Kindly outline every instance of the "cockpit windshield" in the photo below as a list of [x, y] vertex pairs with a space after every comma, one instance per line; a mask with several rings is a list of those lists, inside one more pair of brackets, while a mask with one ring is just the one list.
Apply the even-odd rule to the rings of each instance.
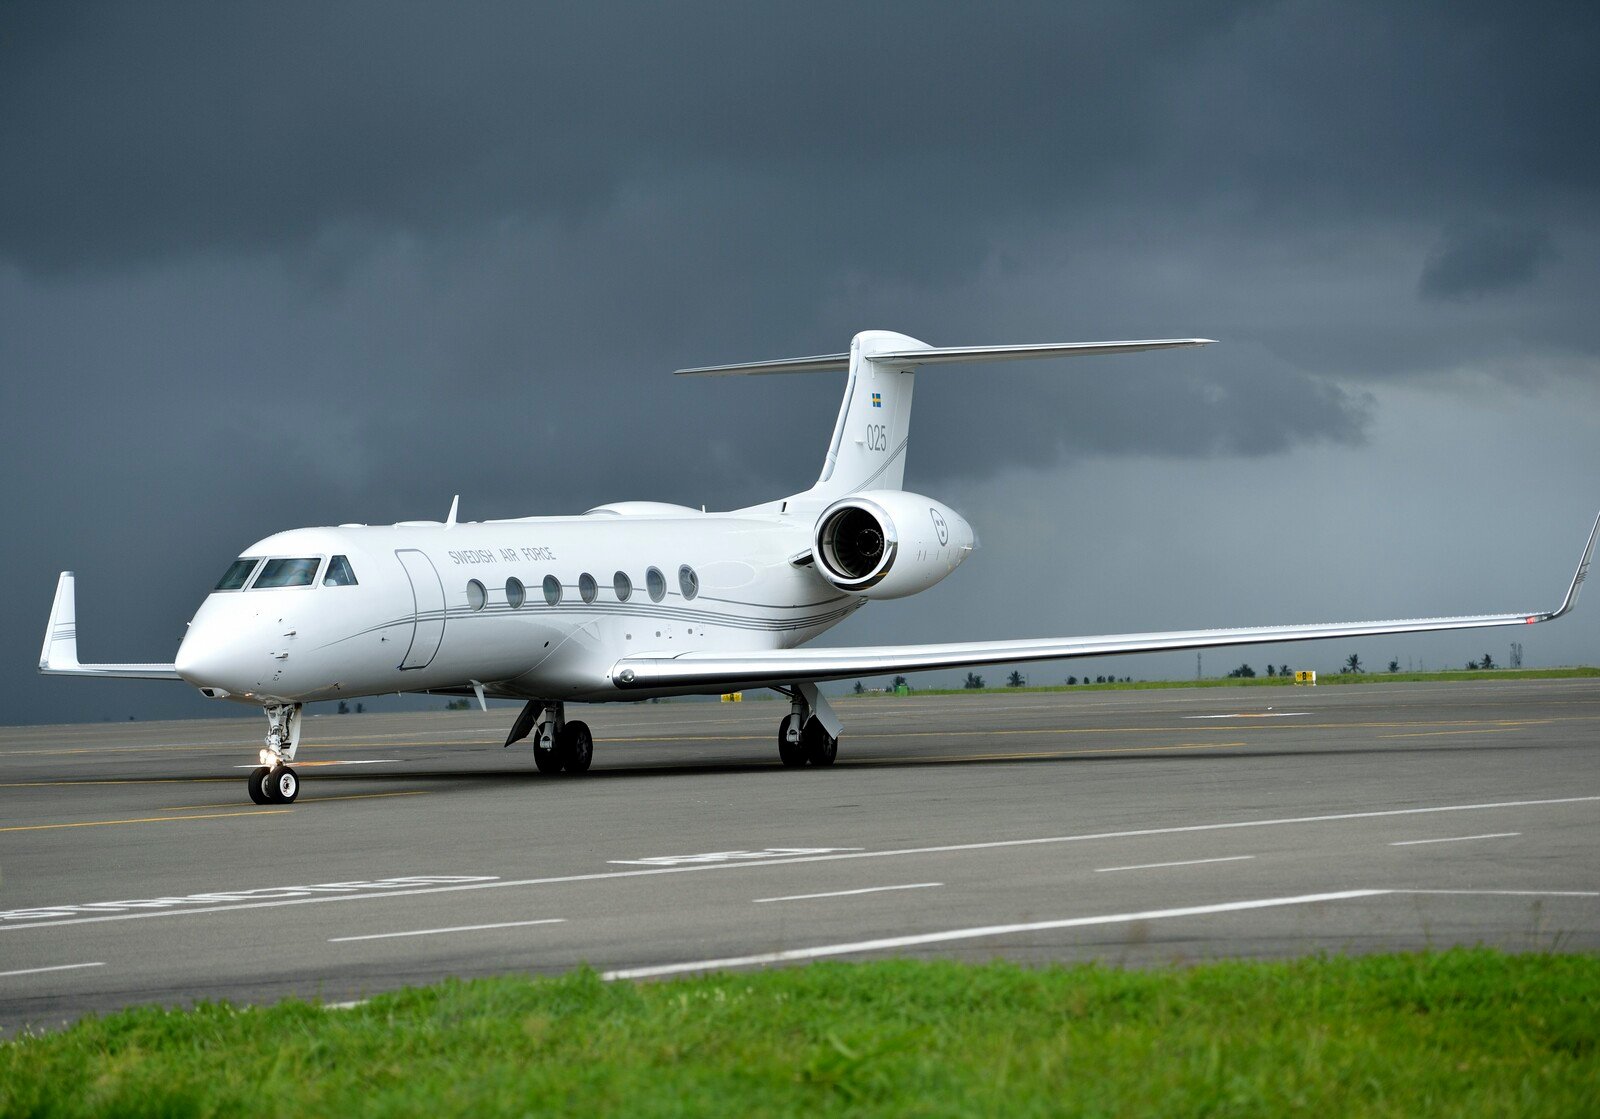
[[323, 579], [323, 585], [328, 587], [357, 585], [357, 581], [347, 557], [343, 555], [333, 555], [330, 560], [328, 567]]
[[320, 561], [319, 557], [304, 558], [275, 558], [266, 561], [259, 575], [251, 586], [251, 590], [308, 586], [312, 586]]
[[233, 562], [213, 589], [217, 591], [229, 591], [241, 589], [260, 562], [258, 558], [241, 557]]

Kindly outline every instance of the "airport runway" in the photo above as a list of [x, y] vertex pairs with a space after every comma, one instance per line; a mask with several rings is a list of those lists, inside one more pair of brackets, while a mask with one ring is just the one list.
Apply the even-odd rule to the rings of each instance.
[[597, 738], [594, 770], [581, 778], [539, 776], [527, 746], [500, 748], [516, 709], [309, 719], [296, 805], [252, 806], [243, 787], [264, 719], [0, 729], [0, 1029], [51, 1028], [80, 1014], [147, 1002], [272, 1001], [292, 994], [343, 1003], [404, 984], [505, 972], [558, 973], [586, 963], [611, 976], [638, 977], [819, 958], [864, 959], [894, 955], [1132, 964], [1485, 943], [1512, 949], [1600, 950], [1600, 680], [849, 698], [835, 702], [847, 725], [834, 769], [782, 770], [775, 755], [781, 702], [625, 704], [584, 710]]

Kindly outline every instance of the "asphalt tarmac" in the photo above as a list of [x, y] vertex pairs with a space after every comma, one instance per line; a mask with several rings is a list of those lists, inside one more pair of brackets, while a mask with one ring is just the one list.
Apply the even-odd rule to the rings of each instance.
[[1600, 680], [854, 698], [835, 701], [847, 728], [833, 769], [783, 770], [775, 754], [783, 702], [622, 704], [581, 710], [596, 738], [594, 769], [581, 777], [538, 775], [528, 745], [500, 748], [517, 709], [311, 718], [301, 750], [302, 796], [293, 806], [249, 804], [243, 780], [266, 727], [261, 718], [0, 729], [0, 1030], [51, 1029], [82, 1014], [144, 1003], [265, 1002], [298, 995], [344, 1004], [393, 987], [455, 976], [562, 972], [587, 963], [614, 980], [886, 955], [1129, 965], [1485, 943], [1513, 950], [1600, 950]]

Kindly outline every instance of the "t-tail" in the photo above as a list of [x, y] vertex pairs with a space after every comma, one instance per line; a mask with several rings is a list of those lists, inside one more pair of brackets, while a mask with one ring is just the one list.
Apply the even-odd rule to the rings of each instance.
[[1209, 338], [993, 346], [937, 347], [891, 331], [864, 331], [854, 336], [849, 353], [677, 370], [680, 375], [750, 375], [834, 371], [849, 372], [844, 395], [820, 475], [812, 487], [789, 501], [823, 505], [853, 493], [902, 489], [910, 436], [910, 418], [916, 367], [929, 365], [990, 362], [1121, 353], [1205, 345]]

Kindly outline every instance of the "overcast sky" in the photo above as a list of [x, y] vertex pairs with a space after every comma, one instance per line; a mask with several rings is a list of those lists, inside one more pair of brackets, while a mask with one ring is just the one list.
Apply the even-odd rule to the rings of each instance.
[[[921, 373], [905, 482], [966, 512], [983, 547], [928, 595], [864, 610], [823, 640], [838, 644], [1053, 635], [1553, 608], [1600, 498], [1600, 11], [1581, 4], [1425, 3], [936, 4], [0, 4], [0, 578], [0, 723], [240, 713], [175, 684], [53, 680], [34, 673], [56, 572], [78, 571], [80, 654], [87, 660], [171, 660], [187, 620], [229, 560], [258, 537], [298, 525], [440, 517], [460, 492], [463, 519], [574, 512], [620, 498], [735, 507], [801, 489], [816, 477], [843, 378], [672, 379], [673, 367], [841, 351], [858, 329], [895, 329], [940, 345], [1204, 335], [1221, 341], [1203, 350]], [[1348, 654], [1433, 668], [1508, 653], [1508, 630], [1207, 653], [1208, 675], [1244, 661], [1333, 670]], [[1570, 618], [1519, 636], [1529, 664], [1600, 663], [1600, 592]], [[1075, 672], [1192, 676], [1192, 653], [1025, 670], [1041, 684]]]

